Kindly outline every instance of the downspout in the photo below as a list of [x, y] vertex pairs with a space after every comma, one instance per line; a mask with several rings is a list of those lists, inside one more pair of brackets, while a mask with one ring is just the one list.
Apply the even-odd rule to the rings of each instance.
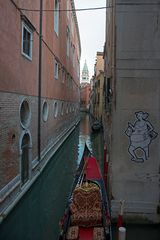
[[40, 162], [41, 158], [41, 85], [42, 79], [41, 81], [42, 77], [42, 26], [43, 4], [43, 0], [40, 0], [40, 11], [39, 28], [39, 63], [38, 80], [38, 159]]
[[116, 93], [116, 30], [117, 32], [116, 25], [116, 0], [114, 0], [113, 3], [113, 73], [114, 89], [114, 107], [116, 111], [116, 96], [117, 98]]

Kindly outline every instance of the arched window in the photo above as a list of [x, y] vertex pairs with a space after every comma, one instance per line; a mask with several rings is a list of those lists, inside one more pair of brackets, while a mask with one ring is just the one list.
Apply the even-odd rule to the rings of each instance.
[[72, 104], [70, 103], [69, 110], [70, 114], [72, 111]]
[[66, 110], [66, 114], [68, 114], [69, 108], [68, 104], [67, 102]]
[[64, 113], [64, 103], [62, 101], [61, 106], [61, 115], [65, 114]]
[[57, 117], [58, 113], [58, 103], [56, 101], [54, 104], [54, 111], [53, 109], [54, 113], [53, 112], [55, 119]]
[[22, 155], [21, 153], [21, 182], [23, 186], [29, 179], [29, 155], [30, 141], [30, 137], [28, 133], [24, 134], [24, 135], [22, 139], [21, 146]]
[[49, 109], [48, 104], [45, 100], [42, 107], [42, 113], [43, 121], [46, 122], [48, 118]]
[[21, 125], [25, 130], [29, 125], [31, 117], [31, 112], [28, 100], [26, 99], [24, 99], [21, 104], [20, 107], [20, 119]]

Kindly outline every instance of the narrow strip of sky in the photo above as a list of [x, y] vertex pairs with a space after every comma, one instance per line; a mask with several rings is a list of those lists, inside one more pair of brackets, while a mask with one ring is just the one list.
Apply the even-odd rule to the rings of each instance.
[[[86, 59], [89, 71], [90, 78], [94, 73], [94, 67], [96, 56], [96, 52], [99, 51], [99, 52], [103, 51], [104, 44], [105, 38], [105, 9], [99, 9], [99, 10], [76, 12], [77, 16], [80, 34], [82, 51], [81, 58], [81, 73], [85, 60]], [[76, 9], [89, 8], [95, 8], [99, 7], [106, 6], [106, 0], [74, 0]]]

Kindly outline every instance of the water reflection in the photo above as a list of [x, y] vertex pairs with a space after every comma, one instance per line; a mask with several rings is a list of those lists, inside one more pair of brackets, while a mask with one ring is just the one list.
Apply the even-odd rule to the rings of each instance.
[[78, 159], [78, 165], [80, 161], [82, 156], [85, 144], [85, 142], [91, 151], [92, 153], [91, 140], [91, 136], [90, 138], [91, 130], [89, 120], [89, 115], [84, 113], [82, 113], [81, 116], [81, 123], [79, 127], [79, 142], [78, 146], [79, 152], [78, 157], [77, 161]]

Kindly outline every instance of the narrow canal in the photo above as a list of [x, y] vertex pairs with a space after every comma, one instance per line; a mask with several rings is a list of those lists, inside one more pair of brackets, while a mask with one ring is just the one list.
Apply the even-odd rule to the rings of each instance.
[[67, 201], [73, 180], [74, 176], [74, 173], [82, 154], [85, 141], [87, 142], [91, 149], [93, 149], [93, 153], [102, 163], [103, 153], [103, 133], [92, 134], [90, 130], [88, 115], [82, 115], [80, 123], [74, 131], [65, 142], [52, 158], [40, 177], [39, 177], [30, 190], [26, 193], [24, 197], [0, 226], [0, 239], [3, 240], [47, 240], [57, 240], [59, 232], [59, 221], [63, 214]]
[[[59, 228], [59, 221], [63, 214], [71, 188], [74, 177], [74, 173], [82, 154], [85, 141], [86, 140], [101, 165], [103, 161], [103, 133], [92, 133], [90, 130], [88, 115], [82, 115], [81, 122], [61, 147], [52, 158], [41, 175], [19, 203], [13, 210], [0, 226], [0, 240], [58, 240]], [[128, 224], [125, 222], [124, 224], [127, 229], [127, 240], [160, 240], [160, 225], [142, 225]], [[117, 234], [115, 224], [113, 230], [113, 240], [117, 240]]]

